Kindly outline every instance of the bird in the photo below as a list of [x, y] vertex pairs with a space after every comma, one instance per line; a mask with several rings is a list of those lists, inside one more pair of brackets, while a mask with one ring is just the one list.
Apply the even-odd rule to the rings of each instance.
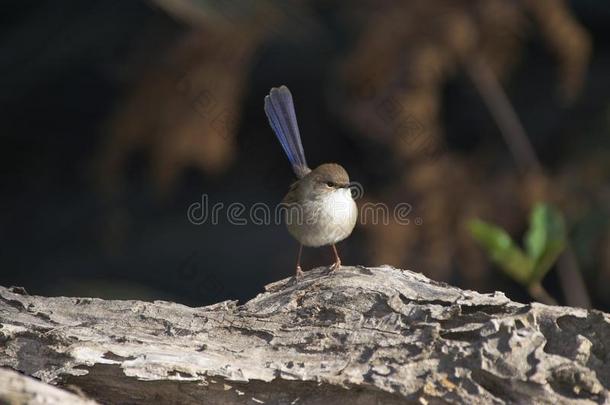
[[336, 247], [337, 243], [347, 238], [352, 232], [357, 222], [358, 210], [350, 188], [351, 183], [347, 171], [338, 163], [323, 163], [311, 171], [306, 161], [296, 117], [292, 95], [288, 87], [283, 85], [278, 88], [274, 86], [264, 100], [264, 109], [271, 127], [283, 149], [297, 178], [291, 185], [281, 204], [284, 209], [284, 217], [288, 231], [299, 243], [296, 265], [295, 278], [299, 280], [304, 274], [301, 267], [302, 246], [311, 247], [331, 246], [335, 261], [328, 269], [332, 272], [341, 267], [341, 260]]

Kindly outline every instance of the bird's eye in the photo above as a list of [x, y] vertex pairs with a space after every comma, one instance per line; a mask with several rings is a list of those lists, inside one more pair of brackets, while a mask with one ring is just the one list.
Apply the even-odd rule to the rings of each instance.
[[331, 188], [335, 186], [335, 183], [330, 181], [328, 182], [326, 182], [326, 186], [331, 187]]

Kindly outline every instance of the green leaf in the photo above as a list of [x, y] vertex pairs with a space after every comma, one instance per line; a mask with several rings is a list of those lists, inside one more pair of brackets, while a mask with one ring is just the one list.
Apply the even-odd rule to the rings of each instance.
[[528, 256], [534, 264], [529, 279], [529, 284], [540, 282], [555, 262], [566, 246], [566, 235], [565, 222], [562, 215], [558, 210], [547, 204], [539, 203], [533, 207], [530, 217], [530, 227], [525, 236], [524, 242]]
[[499, 265], [510, 277], [521, 284], [528, 285], [529, 283], [534, 263], [513, 241], [508, 233], [499, 227], [480, 220], [473, 220], [468, 222], [468, 227], [471, 234], [483, 247], [490, 257], [492, 261]]

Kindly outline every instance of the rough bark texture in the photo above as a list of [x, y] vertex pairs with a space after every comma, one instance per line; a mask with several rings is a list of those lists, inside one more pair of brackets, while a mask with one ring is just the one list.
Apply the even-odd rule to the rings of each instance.
[[0, 369], [0, 404], [21, 405], [62, 405], [66, 404], [81, 405], [96, 405], [97, 402], [82, 398], [72, 393], [67, 392], [29, 377], [7, 369]]
[[168, 302], [110, 301], [87, 298], [49, 298], [30, 296], [0, 287], [0, 364], [58, 386], [75, 386], [101, 403], [206, 403], [337, 404], [460, 403], [610, 403], [610, 315], [598, 311], [511, 302], [501, 293], [481, 294], [434, 282], [417, 273], [389, 268], [345, 267], [330, 275], [324, 268], [312, 270], [297, 284], [290, 278], [267, 286], [266, 291], [240, 307], [233, 300], [198, 309]]

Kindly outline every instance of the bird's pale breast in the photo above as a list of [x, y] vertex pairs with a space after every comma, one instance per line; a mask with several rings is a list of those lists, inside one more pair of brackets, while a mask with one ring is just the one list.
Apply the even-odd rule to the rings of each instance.
[[315, 247], [337, 243], [350, 235], [357, 221], [357, 207], [349, 189], [338, 189], [316, 199], [299, 201], [286, 210], [286, 224], [290, 234], [305, 246]]

